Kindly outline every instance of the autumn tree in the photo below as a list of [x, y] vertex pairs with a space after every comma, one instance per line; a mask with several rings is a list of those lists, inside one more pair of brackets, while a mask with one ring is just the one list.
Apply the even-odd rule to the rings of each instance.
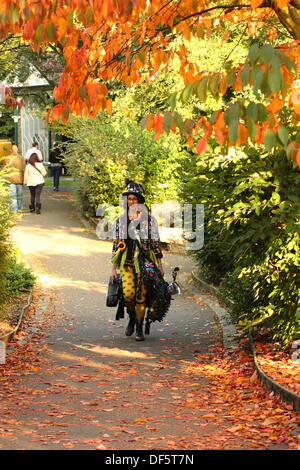
[[[187, 138], [191, 146], [195, 144], [199, 153], [205, 149], [207, 141], [213, 136], [222, 145], [242, 145], [250, 139], [257, 144], [264, 144], [269, 150], [275, 146], [283, 147], [300, 164], [300, 143], [294, 129], [291, 133], [280, 113], [288, 103], [292, 112], [291, 119], [297, 124], [300, 111], [299, 95], [300, 89], [295, 82], [299, 72], [300, 8], [299, 0], [253, 0], [249, 2], [225, 1], [220, 4], [203, 0], [139, 0], [91, 0], [87, 3], [82, 0], [45, 0], [37, 1], [10, 0], [0, 3], [0, 37], [5, 38], [9, 33], [19, 34], [36, 51], [44, 51], [49, 45], [61, 48], [66, 65], [53, 95], [57, 103], [50, 115], [53, 121], [59, 118], [66, 123], [71, 113], [95, 116], [100, 109], [111, 111], [112, 103], [108, 96], [108, 81], [119, 81], [129, 85], [140, 82], [146, 70], [150, 79], [177, 55], [180, 59], [180, 71], [186, 86], [171, 102], [171, 107], [167, 112], [149, 116], [145, 122], [147, 129], [155, 129], [157, 139], [163, 131], [175, 131], [177, 127]], [[201, 64], [189, 61], [184, 42], [194, 36], [208, 38], [216, 30], [224, 31], [224, 40], [228, 39], [232, 31], [240, 26], [250, 38], [256, 39], [258, 33], [265, 25], [269, 26], [267, 43], [254, 42], [245, 61], [233, 68], [229, 61], [221, 72], [207, 73], [201, 70]], [[253, 98], [247, 101], [239, 100], [219, 110], [210, 117], [196, 116], [187, 123], [181, 120], [175, 109], [176, 99], [188, 100], [192, 95], [204, 101], [208, 93], [214, 96], [224, 95], [229, 89], [238, 92], [250, 86], [253, 91]], [[277, 27], [282, 27], [286, 37], [282, 43], [277, 40]], [[180, 46], [175, 48], [171, 45], [174, 37], [183, 38]]]

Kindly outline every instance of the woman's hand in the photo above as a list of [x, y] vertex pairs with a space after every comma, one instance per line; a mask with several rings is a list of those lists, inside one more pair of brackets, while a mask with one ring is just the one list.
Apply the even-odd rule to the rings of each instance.
[[118, 275], [117, 270], [114, 265], [112, 268], [112, 271], [111, 275], [113, 280], [117, 280], [118, 279]]
[[130, 212], [129, 210], [130, 215], [128, 215], [129, 220], [137, 220], [139, 217], [140, 219], [141, 213], [142, 212], [138, 211], [134, 212], [136, 213], [130, 213]]
[[163, 277], [164, 275], [164, 271], [162, 265], [161, 259], [157, 259], [157, 265], [162, 275]]

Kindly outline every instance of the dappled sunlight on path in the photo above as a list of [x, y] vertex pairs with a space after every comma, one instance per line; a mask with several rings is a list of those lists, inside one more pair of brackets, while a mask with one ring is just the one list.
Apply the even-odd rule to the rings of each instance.
[[[69, 198], [45, 191], [42, 216], [26, 214], [14, 229], [14, 236], [26, 260], [32, 264], [39, 277], [40, 295], [38, 290], [23, 332], [9, 357], [7, 366], [0, 366], [0, 449], [248, 449], [297, 448], [298, 442], [296, 432], [297, 417], [290, 408], [271, 395], [256, 381], [251, 360], [243, 351], [237, 350], [228, 355], [221, 345], [219, 328], [214, 315], [198, 296], [185, 294], [175, 297], [165, 321], [151, 325], [151, 333], [143, 343], [137, 343], [134, 338], [123, 335], [127, 319], [115, 321], [115, 309], [106, 307], [105, 297], [110, 268], [111, 243], [98, 240], [95, 235], [81, 228], [74, 217]], [[179, 284], [192, 268], [192, 259], [167, 252], [163, 260], [168, 280], [173, 266], [180, 265]]]
[[99, 345], [95, 345], [89, 344], [91, 345], [77, 345], [78, 348], [81, 349], [95, 353], [101, 356], [108, 356], [122, 358], [133, 358], [153, 359], [155, 356], [136, 351], [129, 351], [124, 349], [104, 347]]
[[[63, 227], [55, 228], [55, 231], [50, 231], [46, 228], [34, 227], [28, 227], [25, 231], [23, 227], [21, 232], [16, 228], [13, 232], [13, 237], [17, 243], [24, 245], [23, 252], [31, 253], [34, 247], [34, 252], [43, 254], [45, 250], [51, 255], [60, 255], [67, 254], [75, 256], [79, 254], [83, 256], [90, 254], [90, 255], [99, 253], [99, 241], [90, 235], [86, 233], [85, 229], [68, 229], [67, 233]], [[107, 243], [104, 243], [104, 251], [107, 246], [107, 253], [111, 252]], [[87, 238], [90, 242], [87, 246], [85, 242]]]
[[92, 281], [86, 282], [81, 280], [74, 280], [74, 278], [67, 278], [55, 276], [48, 274], [40, 274], [39, 278], [43, 285], [48, 285], [47, 286], [56, 288], [63, 287], [69, 287], [78, 290], [94, 291], [100, 293], [105, 294], [107, 289], [107, 285], [103, 283], [95, 282], [90, 282]]

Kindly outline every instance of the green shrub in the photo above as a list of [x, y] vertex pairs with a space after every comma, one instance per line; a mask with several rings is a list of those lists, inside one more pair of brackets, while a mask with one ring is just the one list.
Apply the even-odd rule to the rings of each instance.
[[300, 174], [286, 158], [284, 152], [276, 151], [269, 154], [259, 153], [257, 149], [249, 147], [246, 154], [216, 155], [217, 148], [204, 157], [195, 157], [190, 170], [192, 177], [182, 191], [182, 197], [191, 201], [205, 204], [205, 215], [206, 223], [204, 248], [195, 254], [201, 272], [210, 273], [211, 280], [220, 286], [223, 299], [229, 298], [234, 301], [233, 305], [228, 301], [228, 307], [236, 321], [246, 328], [267, 328], [273, 338], [285, 344], [300, 336], [300, 321], [299, 302], [300, 294], [299, 273], [300, 257], [299, 248], [300, 200], [299, 196]]
[[5, 274], [5, 278], [6, 288], [7, 292], [10, 297], [14, 297], [20, 295], [24, 290], [28, 290], [32, 289], [35, 283], [36, 279], [35, 275], [32, 272], [23, 262], [18, 261], [17, 256], [12, 256], [9, 260]]
[[70, 139], [65, 146], [64, 155], [65, 163], [68, 168], [68, 173], [74, 177], [74, 188], [76, 204], [83, 215], [95, 215], [96, 208], [101, 204], [118, 204], [120, 194], [124, 191], [126, 179], [132, 179], [144, 184], [148, 203], [159, 202], [177, 197], [179, 182], [178, 168], [180, 159], [184, 158], [185, 153], [180, 148], [178, 135], [163, 136], [159, 142], [153, 142], [153, 134], [143, 131], [137, 123], [119, 113], [110, 116], [102, 113], [94, 119], [73, 118], [69, 125], [58, 130]]
[[7, 268], [9, 259], [11, 255], [11, 245], [9, 237], [10, 230], [12, 226], [12, 215], [9, 196], [9, 190], [8, 186], [5, 181], [5, 170], [0, 167], [0, 306], [4, 301], [7, 293], [6, 288], [6, 282], [5, 275]]
[[0, 308], [9, 298], [20, 294], [22, 290], [32, 288], [34, 283], [35, 277], [27, 267], [23, 263], [19, 262], [16, 254], [14, 253], [10, 239], [10, 231], [13, 225], [13, 215], [11, 209], [9, 188], [5, 180], [6, 170], [0, 167]]
[[[254, 308], [262, 303], [262, 296], [257, 296], [253, 287], [255, 283], [259, 281], [257, 273], [249, 272], [240, 277], [241, 269], [239, 265], [236, 269], [231, 272], [227, 272], [224, 276], [219, 287], [220, 297], [230, 311], [233, 322], [238, 323], [245, 315], [247, 318]], [[264, 295], [264, 300], [267, 301], [267, 295]]]

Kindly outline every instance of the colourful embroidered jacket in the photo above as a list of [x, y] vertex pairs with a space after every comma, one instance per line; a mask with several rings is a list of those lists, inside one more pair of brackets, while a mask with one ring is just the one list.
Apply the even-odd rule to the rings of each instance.
[[120, 257], [116, 256], [120, 250], [121, 246], [121, 251], [126, 250], [126, 259], [129, 260], [133, 259], [138, 244], [135, 239], [139, 241], [144, 251], [151, 255], [149, 257], [161, 258], [163, 257], [160, 240], [157, 221], [151, 214], [143, 215], [138, 219], [131, 221], [127, 219], [127, 214], [125, 214], [117, 219], [115, 224], [113, 245], [112, 252], [113, 260], [116, 260], [116, 265], [120, 265]]

